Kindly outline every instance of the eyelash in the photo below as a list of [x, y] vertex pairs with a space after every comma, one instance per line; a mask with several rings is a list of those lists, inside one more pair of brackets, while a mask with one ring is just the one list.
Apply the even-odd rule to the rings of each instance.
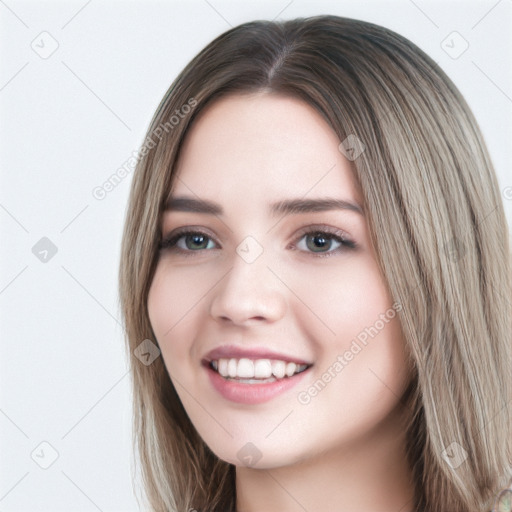
[[[312, 251], [302, 251], [310, 254], [314, 257], [324, 258], [348, 249], [355, 249], [358, 247], [356, 243], [349, 239], [343, 231], [326, 226], [310, 226], [302, 229], [300, 234], [295, 240], [294, 245], [301, 241], [307, 235], [327, 235], [327, 239], [333, 240], [341, 244], [337, 249], [316, 253]], [[212, 249], [187, 250], [177, 247], [177, 241], [188, 235], [198, 235], [203, 236], [217, 244], [217, 242], [210, 235], [200, 230], [193, 230], [188, 227], [179, 229], [165, 238], [160, 242], [158, 247], [160, 251], [170, 251], [183, 254], [185, 256], [195, 256], [195, 253], [201, 253]]]

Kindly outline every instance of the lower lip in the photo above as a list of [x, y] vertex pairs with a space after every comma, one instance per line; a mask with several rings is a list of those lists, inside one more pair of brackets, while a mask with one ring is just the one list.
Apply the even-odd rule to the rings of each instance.
[[241, 383], [234, 380], [227, 380], [207, 365], [206, 369], [213, 387], [225, 398], [233, 402], [247, 404], [257, 404], [266, 402], [279, 395], [289, 390], [300, 382], [304, 376], [309, 370], [309, 368], [300, 373], [271, 382], [256, 384]]

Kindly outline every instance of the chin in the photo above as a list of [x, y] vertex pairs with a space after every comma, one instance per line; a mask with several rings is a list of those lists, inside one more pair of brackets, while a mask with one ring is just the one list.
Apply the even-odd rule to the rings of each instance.
[[204, 440], [214, 454], [223, 461], [238, 467], [243, 467], [259, 469], [271, 469], [298, 464], [308, 458], [304, 453], [298, 453], [289, 449], [297, 446], [292, 443], [288, 443], [288, 446], [283, 448], [283, 440], [276, 441], [272, 442], [267, 440], [251, 442], [245, 436], [244, 439], [231, 439], [228, 443], [208, 442], [210, 440]]

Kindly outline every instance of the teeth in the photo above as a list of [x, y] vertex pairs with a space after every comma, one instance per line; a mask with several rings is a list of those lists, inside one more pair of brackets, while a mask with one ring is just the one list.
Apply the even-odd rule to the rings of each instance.
[[237, 375], [237, 360], [235, 359], [230, 359], [228, 362], [228, 376], [232, 378], [235, 378]]
[[285, 375], [286, 367], [286, 363], [283, 361], [274, 361], [272, 364], [272, 371], [273, 375], [277, 378], [283, 378]]
[[290, 362], [286, 364], [286, 367], [285, 372], [288, 377], [292, 376], [296, 371], [297, 370], [297, 366], [295, 363], [291, 362]]
[[250, 359], [243, 358], [238, 361], [237, 371], [236, 376], [240, 378], [247, 378], [249, 379], [254, 377], [255, 375], [254, 363]]
[[[218, 362], [218, 372], [224, 377], [228, 377], [228, 359], [220, 359]], [[214, 362], [216, 362], [217, 361], [212, 361], [212, 367]]]
[[259, 379], [263, 380], [272, 378], [281, 379], [285, 377], [290, 377], [305, 370], [308, 365], [278, 360], [263, 359], [253, 360], [246, 358], [237, 359], [233, 358], [230, 359], [222, 358], [218, 360], [211, 361], [211, 367], [224, 377], [250, 380], [253, 379]]
[[272, 366], [270, 360], [264, 359], [254, 361], [254, 378], [267, 378], [271, 377], [272, 373]]

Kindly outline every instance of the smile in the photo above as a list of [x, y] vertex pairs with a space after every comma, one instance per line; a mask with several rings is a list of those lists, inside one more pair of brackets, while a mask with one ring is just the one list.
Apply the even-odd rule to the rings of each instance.
[[312, 365], [274, 359], [224, 358], [210, 360], [205, 366], [212, 387], [224, 398], [231, 402], [252, 405], [266, 402], [289, 390], [301, 381]]
[[222, 358], [210, 362], [211, 368], [216, 371], [223, 377], [227, 379], [235, 379], [239, 382], [243, 382], [251, 384], [266, 382], [273, 382], [302, 372], [308, 368], [308, 364], [299, 364], [292, 362], [287, 362], [282, 360], [260, 359], [252, 360], [248, 358]]

